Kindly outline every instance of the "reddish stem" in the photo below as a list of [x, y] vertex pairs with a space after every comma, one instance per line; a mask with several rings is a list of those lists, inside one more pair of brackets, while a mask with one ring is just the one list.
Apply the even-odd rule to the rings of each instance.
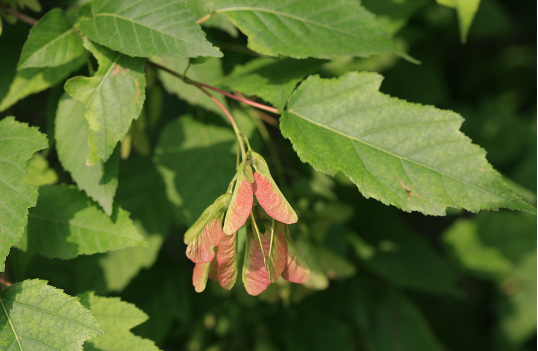
[[0, 278], [0, 283], [8, 287], [13, 284], [11, 284], [11, 283], [7, 281], [2, 278]]
[[3, 7], [4, 11], [7, 13], [12, 15], [17, 18], [23, 22], [32, 26], [36, 25], [38, 21], [38, 20], [35, 19], [15, 10], [11, 8], [6, 6], [7, 7]]

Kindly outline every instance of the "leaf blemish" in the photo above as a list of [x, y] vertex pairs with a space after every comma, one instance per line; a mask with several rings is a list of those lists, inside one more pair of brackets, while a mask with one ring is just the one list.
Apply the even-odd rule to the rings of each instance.
[[[399, 177], [398, 175], [397, 177], [398, 179], [402, 188], [407, 192], [407, 199], [408, 203], [410, 201], [410, 197], [414, 196], [414, 194], [412, 192], [413, 187], [414, 189], [414, 184], [409, 188], [405, 186]], [[418, 194], [417, 197], [419, 199], [421, 199], [421, 194]]]
[[120, 69], [119, 65], [116, 65], [116, 67], [114, 69], [113, 75], [116, 76], [119, 72], [119, 67]]

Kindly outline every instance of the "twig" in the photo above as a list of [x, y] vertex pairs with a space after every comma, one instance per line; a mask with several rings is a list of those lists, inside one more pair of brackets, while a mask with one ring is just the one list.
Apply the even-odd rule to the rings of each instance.
[[200, 18], [196, 21], [199, 25], [200, 24], [211, 18], [212, 14], [213, 13], [209, 13]]
[[5, 12], [17, 18], [23, 22], [29, 25], [33, 26], [37, 24], [38, 20], [35, 19], [20, 12], [15, 10], [10, 7], [4, 6], [6, 7], [2, 7]]
[[0, 278], [0, 283], [6, 286], [7, 287], [8, 287], [13, 284], [7, 281], [2, 278]]
[[183, 75], [157, 63], [148, 60], [147, 63], [151, 66], [164, 71], [182, 80], [187, 83], [200, 87], [204, 87], [220, 93], [226, 96], [254, 107], [274, 113], [278, 114], [279, 113], [278, 109], [255, 102], [248, 99], [231, 94], [224, 91], [215, 87], [202, 83], [193, 80], [188, 78]]

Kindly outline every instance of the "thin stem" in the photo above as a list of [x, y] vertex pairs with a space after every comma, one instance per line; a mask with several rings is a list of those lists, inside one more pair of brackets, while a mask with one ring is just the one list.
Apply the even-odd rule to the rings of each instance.
[[220, 93], [226, 96], [236, 100], [258, 108], [264, 110], [277, 114], [279, 114], [279, 110], [273, 107], [268, 106], [258, 103], [255, 102], [248, 99], [231, 94], [217, 88], [207, 85], [203, 83], [195, 82], [193, 80], [193, 84], [198, 84], [202, 86]]
[[193, 80], [188, 78], [184, 75], [182, 75], [166, 67], [154, 62], [148, 60], [147, 63], [151, 66], [164, 71], [182, 80], [186, 83], [194, 85], [198, 87], [203, 87], [215, 91], [233, 99], [263, 110], [278, 114], [279, 113], [278, 109], [252, 101], [243, 97], [238, 96], [224, 91], [215, 87], [202, 83]]
[[24, 14], [9, 7], [5, 6], [3, 8], [6, 13], [10, 14], [27, 24], [33, 26], [37, 24], [38, 20]]
[[211, 18], [211, 16], [214, 14], [211, 12], [207, 14], [200, 18], [196, 21], [199, 25], [200, 24], [206, 21]]
[[6, 287], [10, 287], [8, 286], [13, 285], [11, 283], [2, 278], [0, 278], [0, 283], [6, 286]]

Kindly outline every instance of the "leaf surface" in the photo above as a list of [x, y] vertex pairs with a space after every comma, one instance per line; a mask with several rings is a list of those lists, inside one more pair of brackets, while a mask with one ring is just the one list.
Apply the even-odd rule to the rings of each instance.
[[0, 112], [4, 111], [18, 101], [28, 96], [45, 90], [61, 82], [73, 72], [79, 69], [85, 61], [82, 56], [63, 65], [55, 67], [31, 68], [21, 70], [17, 72], [13, 79], [5, 96], [1, 97], [0, 106]]
[[87, 341], [84, 345], [85, 351], [120, 351], [124, 350], [141, 351], [155, 351], [160, 350], [151, 340], [142, 338], [133, 334], [130, 329], [146, 321], [149, 317], [134, 305], [130, 303], [123, 301], [116, 297], [105, 297], [97, 296], [92, 292], [86, 292], [80, 296], [82, 304], [89, 309], [102, 327], [104, 334], [94, 339]]
[[21, 69], [33, 67], [56, 67], [68, 63], [84, 53], [84, 49], [81, 36], [74, 30], [72, 25], [61, 9], [54, 8], [42, 17], [34, 27], [30, 30], [30, 34], [27, 41], [25, 42], [17, 68]]
[[106, 162], [100, 160], [92, 166], [86, 165], [86, 158], [89, 152], [89, 130], [88, 123], [84, 117], [85, 109], [82, 103], [66, 94], [60, 98], [56, 114], [55, 133], [56, 146], [59, 159], [63, 167], [70, 173], [78, 188], [85, 191], [87, 195], [100, 204], [104, 210], [109, 216], [112, 213], [113, 201], [118, 184], [119, 148], [117, 148]]
[[70, 259], [83, 254], [91, 254], [135, 246], [143, 246], [147, 244], [137, 231], [129, 217], [128, 213], [115, 205], [112, 217], [109, 217], [104, 213], [82, 193], [76, 189], [64, 186], [46, 186], [40, 188], [40, 196], [36, 208], [31, 211], [28, 226], [28, 248], [48, 258]]
[[288, 107], [281, 120], [281, 130], [284, 136], [290, 139], [301, 160], [309, 163], [317, 170], [334, 176], [340, 170], [353, 181], [366, 198], [372, 197], [384, 203], [393, 205], [407, 212], [416, 211], [431, 215], [444, 215], [446, 207], [462, 208], [474, 212], [484, 209], [496, 210], [502, 207], [536, 213], [536, 209], [514, 195], [487, 161], [483, 149], [471, 143], [469, 139], [458, 130], [463, 119], [455, 113], [403, 101], [382, 94], [378, 91], [382, 77], [377, 74], [351, 72], [337, 79], [322, 79], [313, 75], [303, 82], [289, 100]]
[[[231, 36], [235, 38], [238, 36], [238, 31], [236, 27], [227, 19], [225, 15], [221, 14], [213, 14], [207, 21], [202, 22], [202, 26], [207, 27], [218, 28], [227, 32]], [[209, 13], [213, 10], [214, 4], [214, 0], [188, 0], [188, 6], [193, 10], [194, 14], [197, 18], [201, 18]]]
[[208, 205], [225, 192], [235, 172], [235, 163], [236, 139], [232, 130], [226, 126], [211, 124], [214, 119], [207, 119], [203, 122], [196, 120], [190, 116], [185, 115], [168, 124], [163, 130], [155, 150], [155, 160], [157, 167], [165, 182], [168, 199], [173, 203], [178, 220], [188, 225], [192, 225]]
[[223, 230], [225, 235], [230, 235], [236, 232], [245, 224], [252, 210], [253, 202], [253, 185], [246, 177], [244, 170], [251, 166], [244, 160], [239, 166], [237, 178], [232, 197], [225, 219]]
[[85, 340], [104, 334], [102, 330], [90, 311], [84, 308], [76, 298], [63, 293], [63, 291], [48, 285], [46, 281], [35, 279], [12, 284], [0, 293], [0, 349], [5, 350], [63, 350], [82, 351], [82, 345]]
[[152, 55], [167, 57], [185, 56], [190, 57], [205, 56], [222, 57], [222, 53], [211, 45], [205, 38], [205, 34], [197, 23], [192, 11], [184, 0], [174, 1], [162, 0], [148, 1], [124, 0], [119, 1], [103, 0], [96, 0], [92, 2], [91, 11], [80, 19], [80, 27], [84, 34], [93, 41], [130, 56], [145, 57]]
[[89, 124], [89, 138], [90, 152], [86, 160], [88, 164], [93, 165], [99, 160], [107, 161], [114, 149], [118, 141], [122, 140], [127, 133], [132, 121], [140, 115], [145, 98], [145, 87], [146, 83], [144, 69], [144, 59], [134, 58], [115, 52], [86, 40], [83, 45], [93, 53], [99, 64], [99, 69], [93, 77], [73, 77], [65, 83], [65, 90], [69, 95], [84, 104], [85, 111], [84, 115]]
[[328, 2], [323, 0], [298, 1], [280, 0], [221, 0], [216, 3], [215, 9], [217, 13], [223, 13], [249, 38], [248, 47], [254, 51], [271, 56], [285, 55], [295, 58], [328, 58], [346, 56], [357, 56], [364, 57], [381, 53], [395, 53], [401, 56], [406, 56], [389, 38], [376, 21], [373, 15], [362, 7], [359, 2], [353, 2], [342, 0]]
[[18, 243], [28, 222], [28, 208], [35, 206], [38, 195], [37, 186], [25, 182], [27, 162], [37, 150], [45, 149], [48, 145], [46, 137], [34, 127], [30, 127], [26, 124], [18, 122], [11, 116], [0, 120], [0, 195], [0, 241], [0, 271], [4, 271], [4, 262], [12, 246]]
[[280, 60], [273, 58], [266, 57], [252, 60], [243, 66], [237, 66], [230, 75], [219, 81], [216, 84], [226, 90], [232, 91], [237, 90], [247, 95], [256, 95], [271, 103], [279, 110], [283, 109], [287, 100], [297, 85], [305, 76], [319, 68], [323, 61], [314, 59], [302, 60], [295, 60], [287, 58]]

